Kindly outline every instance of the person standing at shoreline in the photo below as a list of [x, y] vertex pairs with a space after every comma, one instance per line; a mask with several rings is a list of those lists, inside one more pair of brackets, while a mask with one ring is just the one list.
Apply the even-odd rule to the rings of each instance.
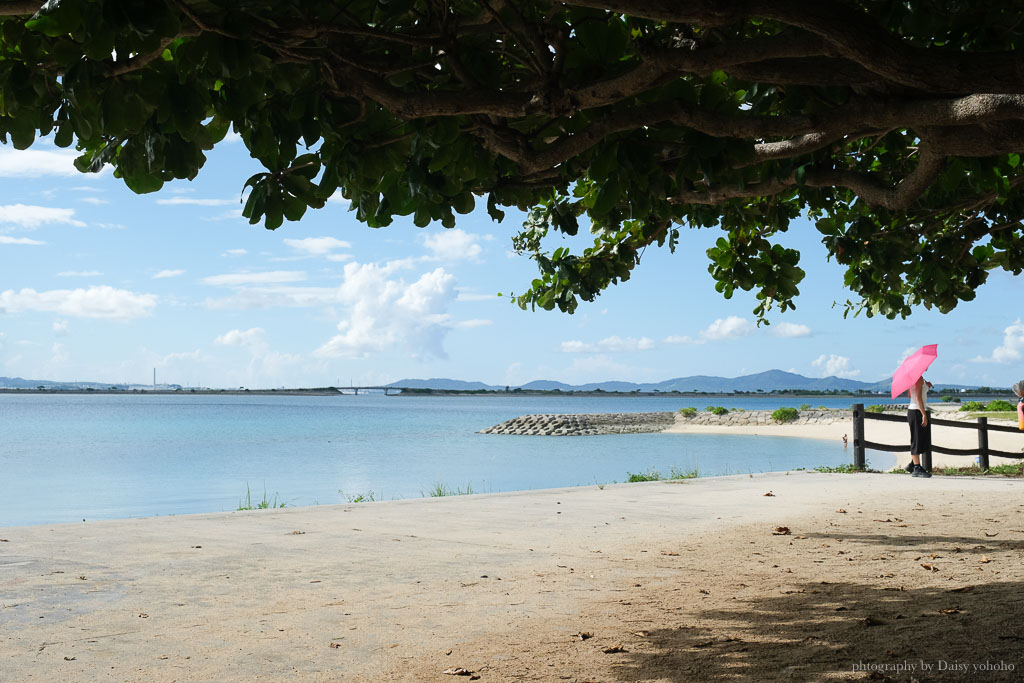
[[910, 402], [907, 417], [910, 430], [912, 463], [906, 467], [913, 477], [931, 477], [931, 473], [921, 465], [921, 453], [930, 452], [931, 446], [931, 431], [928, 419], [927, 406], [927, 392], [933, 385], [922, 376], [909, 389]]

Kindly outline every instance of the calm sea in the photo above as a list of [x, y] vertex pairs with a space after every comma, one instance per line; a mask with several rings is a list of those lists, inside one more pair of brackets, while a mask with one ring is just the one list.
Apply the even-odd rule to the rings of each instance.
[[425, 496], [435, 485], [489, 492], [610, 483], [627, 479], [630, 472], [696, 470], [703, 476], [768, 471], [849, 463], [853, 454], [839, 442], [772, 437], [655, 434], [567, 437], [481, 435], [476, 431], [522, 414], [537, 413], [669, 411], [692, 405], [702, 410], [710, 404], [751, 410], [808, 404], [847, 408], [852, 399], [693, 399], [658, 397], [386, 397], [381, 395], [322, 397], [211, 395], [64, 395], [0, 394], [0, 526], [235, 510], [250, 490], [253, 502], [266, 496], [292, 506], [344, 503], [358, 496], [380, 500]]

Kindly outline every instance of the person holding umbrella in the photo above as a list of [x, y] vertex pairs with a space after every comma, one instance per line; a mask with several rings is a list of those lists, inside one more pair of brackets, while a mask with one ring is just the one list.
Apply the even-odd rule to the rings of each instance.
[[932, 474], [921, 465], [921, 454], [931, 450], [931, 436], [927, 410], [927, 392], [933, 385], [922, 377], [924, 372], [937, 357], [937, 344], [925, 345], [906, 359], [894, 373], [890, 396], [894, 399], [905, 391], [909, 392], [910, 400], [907, 417], [910, 430], [912, 462], [906, 467], [914, 477], [928, 478]]

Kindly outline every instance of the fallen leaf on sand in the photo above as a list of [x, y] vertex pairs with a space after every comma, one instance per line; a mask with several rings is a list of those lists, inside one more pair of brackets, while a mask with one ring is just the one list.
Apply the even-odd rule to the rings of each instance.
[[988, 537], [994, 537], [998, 535], [998, 532], [990, 534], [986, 532], [984, 532], [985, 536]]
[[602, 649], [602, 652], [606, 654], [619, 653], [623, 653], [628, 651], [623, 648], [622, 644], [616, 644]]
[[836, 512], [842, 514], [847, 514], [847, 512], [845, 509], [839, 508], [841, 509], [837, 509]]
[[582, 631], [573, 635], [574, 638], [577, 638], [582, 641], [593, 637], [593, 632], [582, 632]]
[[72, 656], [65, 656], [63, 659], [66, 661], [75, 661], [76, 659], [76, 657]]
[[992, 561], [986, 556], [982, 556], [979, 561], [981, 563], [988, 563]]
[[453, 651], [452, 649], [448, 649], [445, 653], [446, 656], [450, 656], [451, 655]]
[[938, 611], [942, 614], [958, 614], [962, 611], [957, 607], [952, 607], [954, 608], [941, 609]]
[[459, 676], [472, 676], [474, 672], [461, 667], [453, 667], [443, 671], [442, 674], [448, 675]]
[[141, 613], [137, 616], [139, 616], [139, 618], [149, 618], [149, 615], [146, 613]]
[[935, 559], [940, 558], [943, 556], [933, 553], [929, 555], [930, 559]]
[[921, 563], [921, 567], [929, 571], [933, 572], [937, 572], [939, 571], [937, 567], [931, 564]]
[[332, 641], [331, 643], [330, 641], [329, 647], [333, 649], [338, 649], [342, 647], [342, 643]]
[[779, 526], [773, 531], [773, 535], [791, 535], [791, 530], [787, 527], [783, 526]]
[[295, 530], [286, 535], [303, 535], [307, 533], [305, 531]]
[[665, 550], [661, 551], [661, 555], [668, 556], [678, 556], [679, 554], [678, 552], [670, 551], [663, 551]]
[[764, 494], [763, 495], [763, 496], [768, 497], [775, 497], [775, 494], [771, 491], [769, 491]]
[[0, 539], [0, 542], [9, 542], [9, 540], [7, 539]]
[[649, 636], [648, 632], [644, 631], [638, 631], [633, 633], [633, 635], [635, 635], [639, 637], [643, 637], [645, 638]]

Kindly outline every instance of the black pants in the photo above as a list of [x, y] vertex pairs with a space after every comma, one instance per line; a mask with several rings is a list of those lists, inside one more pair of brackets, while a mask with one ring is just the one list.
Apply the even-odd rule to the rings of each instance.
[[911, 455], [919, 455], [931, 452], [931, 426], [922, 426], [922, 415], [920, 411], [916, 409], [908, 410], [907, 417], [910, 429], [911, 445]]

